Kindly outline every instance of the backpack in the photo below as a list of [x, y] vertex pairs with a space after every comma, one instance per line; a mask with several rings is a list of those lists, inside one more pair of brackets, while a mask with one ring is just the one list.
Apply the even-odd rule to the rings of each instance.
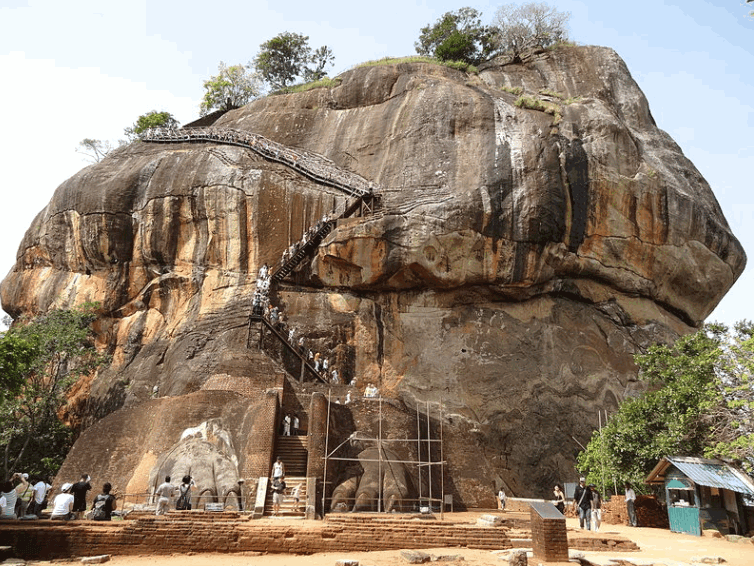
[[190, 497], [190, 492], [192, 491], [188, 488], [182, 492], [176, 501], [176, 510], [191, 510]]
[[105, 508], [109, 497], [106, 497], [101, 499], [97, 499], [94, 504], [93, 509], [92, 518], [95, 520], [101, 520], [107, 518], [107, 513]]

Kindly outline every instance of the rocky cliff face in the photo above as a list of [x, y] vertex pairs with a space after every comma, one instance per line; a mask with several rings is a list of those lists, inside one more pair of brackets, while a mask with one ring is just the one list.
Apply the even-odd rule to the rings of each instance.
[[[288, 146], [319, 154], [375, 183], [383, 205], [377, 214], [340, 221], [296, 280], [280, 286], [275, 298], [289, 322], [315, 351], [329, 352], [347, 378], [358, 377], [359, 389], [371, 381], [409, 407], [428, 401], [444, 401], [448, 469], [460, 498], [471, 505], [483, 501], [501, 481], [515, 494], [545, 493], [554, 481], [570, 481], [575, 454], [596, 425], [598, 409], [612, 410], [622, 397], [636, 388], [632, 354], [653, 342], [668, 341], [697, 327], [742, 272], [746, 259], [707, 183], [668, 135], [656, 127], [644, 97], [620, 58], [608, 48], [578, 47], [549, 52], [524, 65], [489, 66], [476, 77], [435, 65], [409, 63], [359, 68], [344, 74], [340, 86], [258, 100], [223, 116], [215, 127], [255, 132]], [[114, 351], [114, 366], [93, 380], [81, 417], [87, 425], [121, 407], [139, 407], [158, 385], [160, 397], [189, 395], [245, 354], [244, 325], [260, 264], [276, 264], [284, 250], [321, 216], [346, 202], [343, 194], [241, 147], [218, 144], [165, 144], [133, 143], [64, 182], [29, 229], [19, 249], [17, 264], [1, 284], [3, 306], [14, 316], [94, 299], [103, 305], [98, 330], [102, 347]]]

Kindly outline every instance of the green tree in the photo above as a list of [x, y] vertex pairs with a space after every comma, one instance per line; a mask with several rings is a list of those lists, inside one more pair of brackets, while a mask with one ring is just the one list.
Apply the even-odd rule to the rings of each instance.
[[737, 460], [751, 473], [754, 469], [754, 327], [750, 321], [743, 321], [736, 324], [723, 345], [721, 358], [718, 367], [718, 389], [721, 394], [722, 402], [716, 402], [715, 397], [709, 400], [705, 408], [705, 421], [711, 428], [711, 438], [705, 450], [705, 456]]
[[313, 52], [308, 43], [309, 37], [302, 34], [287, 32], [283, 32], [260, 45], [260, 50], [254, 60], [254, 66], [262, 78], [266, 82], [275, 90], [284, 89], [300, 77], [308, 81], [321, 79], [325, 76], [324, 69], [328, 64], [332, 65], [334, 58], [331, 50], [326, 46], [322, 46]]
[[480, 12], [472, 8], [465, 7], [456, 11], [445, 13], [435, 24], [423, 27], [415, 48], [420, 55], [435, 57], [441, 60], [461, 61], [475, 65], [490, 59], [497, 54], [498, 34], [495, 28], [482, 25]]
[[22, 469], [31, 473], [53, 474], [61, 464], [72, 443], [73, 431], [60, 420], [59, 414], [66, 402], [66, 396], [73, 384], [83, 375], [90, 374], [107, 362], [107, 357], [97, 352], [94, 346], [92, 324], [96, 317], [96, 304], [86, 304], [70, 310], [53, 310], [30, 320], [19, 320], [0, 337], [0, 363], [4, 369], [10, 368], [10, 373], [3, 373], [3, 383], [10, 387], [0, 399], [0, 448], [3, 452], [3, 477], [8, 477], [12, 471]]
[[521, 61], [527, 53], [538, 48], [546, 48], [568, 40], [567, 26], [570, 16], [570, 12], [561, 12], [545, 3], [531, 2], [523, 5], [509, 4], [501, 6], [496, 13], [492, 23], [498, 29], [499, 46], [501, 51], [511, 56], [513, 61]]
[[220, 62], [218, 69], [218, 74], [205, 81], [203, 85], [205, 93], [200, 106], [200, 115], [204, 116], [215, 110], [228, 110], [242, 106], [262, 94], [262, 86], [259, 76], [249, 66], [239, 65], [227, 66], [224, 62]]
[[634, 356], [639, 368], [639, 376], [649, 387], [648, 392], [638, 398], [625, 400], [603, 429], [595, 432], [585, 451], [579, 453], [578, 468], [588, 475], [588, 481], [599, 484], [604, 476], [621, 484], [627, 480], [640, 487], [645, 477], [662, 457], [672, 455], [700, 456], [710, 445], [711, 434], [714, 427], [708, 418], [710, 408], [725, 404], [718, 376], [727, 330], [723, 325], [708, 325], [696, 333], [679, 338], [672, 346], [658, 345], [650, 347], [646, 353]]
[[159, 112], [154, 110], [140, 116], [133, 125], [123, 129], [129, 141], [134, 141], [139, 138], [140, 134], [152, 128], [162, 127], [163, 128], [178, 128], [180, 124], [171, 113], [165, 111]]

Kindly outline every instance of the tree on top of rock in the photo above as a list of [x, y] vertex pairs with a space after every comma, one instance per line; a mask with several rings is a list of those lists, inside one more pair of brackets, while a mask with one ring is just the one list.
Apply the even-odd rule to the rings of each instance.
[[416, 51], [421, 55], [433, 57], [445, 61], [461, 61], [475, 65], [490, 59], [496, 55], [498, 43], [496, 28], [482, 25], [481, 20], [481, 12], [469, 7], [465, 7], [453, 12], [446, 12], [434, 25], [422, 27], [419, 39], [415, 44]]
[[264, 81], [268, 83], [275, 90], [283, 89], [290, 85], [298, 76], [307, 81], [319, 80], [325, 76], [324, 68], [328, 65], [332, 65], [334, 58], [332, 52], [327, 46], [323, 46], [313, 51], [308, 43], [309, 37], [302, 34], [287, 32], [283, 32], [260, 45], [260, 50], [254, 61], [254, 66]]
[[123, 129], [130, 142], [138, 139], [140, 134], [152, 128], [162, 127], [165, 128], [177, 128], [181, 124], [175, 119], [171, 113], [164, 111], [160, 112], [156, 111], [151, 111], [140, 116], [133, 125]]
[[554, 7], [542, 2], [533, 2], [522, 5], [510, 4], [501, 6], [496, 13], [492, 23], [498, 29], [499, 44], [501, 52], [510, 55], [515, 62], [520, 62], [527, 52], [538, 48], [543, 49], [568, 40], [567, 26], [570, 16], [570, 12], [560, 12]]
[[205, 90], [204, 96], [200, 105], [200, 115], [204, 116], [215, 110], [228, 110], [242, 106], [246, 104], [253, 99], [261, 95], [262, 87], [259, 77], [250, 67], [239, 64], [228, 67], [224, 62], [220, 62], [218, 69], [218, 74], [205, 81], [203, 85]]

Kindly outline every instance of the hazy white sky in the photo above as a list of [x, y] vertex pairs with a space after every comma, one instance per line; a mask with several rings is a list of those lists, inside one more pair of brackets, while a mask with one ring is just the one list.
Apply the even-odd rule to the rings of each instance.
[[[117, 141], [138, 116], [151, 110], [169, 110], [182, 124], [196, 119], [204, 80], [216, 72], [218, 62], [246, 63], [255, 57], [260, 44], [283, 30], [307, 34], [313, 47], [328, 44], [337, 58], [331, 76], [369, 59], [413, 54], [420, 28], [437, 20], [443, 13], [468, 5], [481, 11], [486, 24], [502, 2], [391, 0], [375, 2], [288, 0], [217, 0], [210, 2], [179, 0], [0, 0], [0, 106], [5, 113], [0, 141], [0, 181], [2, 185], [3, 235], [0, 245], [0, 278], [12, 268], [20, 240], [36, 214], [46, 205], [58, 185], [88, 163], [75, 150], [83, 137]], [[736, 236], [750, 255], [754, 253], [754, 193], [751, 180], [754, 163], [754, 24], [744, 0], [636, 0], [630, 4], [598, 0], [560, 0], [556, 7], [571, 12], [570, 33], [577, 43], [610, 46], [620, 54], [648, 98], [655, 121], [675, 139], [711, 185]], [[748, 268], [709, 319], [729, 323], [745, 318], [754, 319], [754, 256]]]

